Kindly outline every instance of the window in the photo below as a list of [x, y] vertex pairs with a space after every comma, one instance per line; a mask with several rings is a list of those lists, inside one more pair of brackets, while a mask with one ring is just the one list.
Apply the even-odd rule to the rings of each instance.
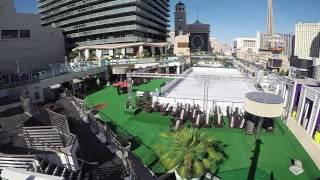
[[20, 38], [30, 38], [30, 30], [20, 30]]
[[36, 100], [37, 98], [37, 100], [40, 99], [40, 95], [39, 92], [34, 92], [34, 96]]
[[18, 30], [3, 30], [2, 29], [1, 34], [2, 39], [9, 39], [18, 38]]

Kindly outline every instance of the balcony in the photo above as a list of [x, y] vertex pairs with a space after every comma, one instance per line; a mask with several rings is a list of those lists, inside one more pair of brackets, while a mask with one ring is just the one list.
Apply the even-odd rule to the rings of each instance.
[[[63, 21], [62, 21], [55, 23], [58, 26], [62, 27], [66, 25], [75, 23], [79, 23], [82, 21], [88, 21], [88, 20], [97, 18], [107, 16], [119, 15], [120, 14], [134, 12], [137, 10], [137, 7], [128, 7], [126, 8], [121, 8], [108, 11], [95, 13], [78, 17]], [[43, 23], [43, 25], [48, 25], [52, 22], [48, 20], [48, 21]]]
[[103, 39], [88, 41], [81, 42], [75, 43], [81, 47], [82, 46], [88, 46], [92, 45], [107, 44], [117, 43], [128, 42], [150, 42], [150, 43], [154, 41], [153, 39], [137, 37], [138, 36], [127, 36], [129, 37], [125, 37], [113, 38]]
[[138, 25], [124, 25], [126, 26], [121, 26], [106, 28], [101, 28], [101, 29], [85, 31], [77, 33], [73, 33], [66, 36], [69, 38], [76, 38], [81, 37], [94, 35], [101, 34], [117, 32], [126, 31], [137, 31], [137, 30], [154, 34], [160, 35], [164, 35], [165, 34], [158, 31]]
[[[114, 1], [103, 3], [98, 4], [94, 5], [88, 5], [83, 7], [79, 7], [85, 4], [88, 4], [88, 2], [84, 3], [81, 0], [81, 4], [79, 3], [75, 3], [78, 5], [72, 6], [72, 10], [74, 8], [78, 8], [71, 11], [69, 6], [59, 8], [59, 10], [57, 10], [49, 11], [48, 14], [43, 14], [43, 16], [42, 21], [46, 22], [51, 21], [57, 21], [61, 20], [65, 18], [70, 18], [70, 16], [78, 16], [84, 13], [92, 11], [92, 12], [96, 12], [103, 8], [111, 8], [117, 6], [128, 4], [135, 2], [137, 1], [135, 0], [122, 0], [118, 1]], [[61, 14], [59, 13], [64, 11], [65, 11], [67, 11], [65, 13]]]

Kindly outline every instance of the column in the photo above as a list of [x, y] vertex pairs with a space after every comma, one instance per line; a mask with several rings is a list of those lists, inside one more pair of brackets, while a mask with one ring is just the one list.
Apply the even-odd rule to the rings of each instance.
[[126, 48], [122, 48], [121, 51], [122, 57], [119, 58], [121, 58], [125, 56], [126, 54]]
[[96, 49], [96, 56], [98, 59], [99, 61], [102, 57], [102, 50]]
[[166, 74], [170, 74], [170, 70], [168, 64], [166, 66]]
[[163, 53], [163, 47], [159, 47], [160, 51], [160, 55], [164, 54]]
[[152, 56], [155, 56], [155, 47], [153, 46], [152, 45], [151, 50]]
[[180, 66], [177, 66], [176, 74], [180, 74]]
[[110, 57], [114, 56], [114, 52], [113, 49], [109, 49], [109, 55]]
[[79, 50], [78, 57], [78, 61], [81, 61], [81, 50]]
[[140, 57], [142, 56], [144, 48], [142, 47], [144, 46], [139, 46], [139, 48], [138, 53]]
[[85, 60], [88, 60], [89, 58], [89, 49], [85, 49], [85, 53], [84, 51], [85, 56]]

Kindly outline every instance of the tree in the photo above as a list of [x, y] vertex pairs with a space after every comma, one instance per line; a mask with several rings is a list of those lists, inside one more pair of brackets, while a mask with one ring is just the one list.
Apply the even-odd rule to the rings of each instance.
[[75, 50], [70, 52], [69, 54], [69, 58], [73, 60], [74, 59], [78, 57], [80, 52], [80, 50], [78, 49]]
[[208, 137], [202, 132], [198, 129], [190, 128], [184, 128], [179, 131], [170, 133], [164, 133], [160, 135], [167, 138], [171, 139], [172, 145], [171, 147], [160, 145], [156, 148], [160, 155], [161, 153], [160, 160], [167, 170], [172, 170], [170, 169], [176, 168], [177, 173], [183, 178], [187, 179], [196, 178], [203, 176], [206, 171], [210, 171], [215, 170], [218, 164], [222, 161], [223, 157], [219, 144], [213, 136]]
[[146, 49], [144, 49], [142, 53], [142, 57], [145, 58], [152, 56], [151, 55], [151, 53]]
[[288, 70], [284, 71], [286, 70], [281, 70], [279, 74], [281, 76], [288, 76], [289, 75], [289, 71]]
[[89, 60], [92, 61], [96, 60], [97, 59], [96, 52], [95, 50], [91, 51], [90, 50], [89, 56]]

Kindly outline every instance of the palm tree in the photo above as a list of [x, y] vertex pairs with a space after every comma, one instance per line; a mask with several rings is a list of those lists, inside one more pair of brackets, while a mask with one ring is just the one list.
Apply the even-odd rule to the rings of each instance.
[[218, 143], [214, 137], [208, 137], [202, 132], [198, 129], [190, 128], [184, 128], [179, 131], [171, 133], [164, 133], [160, 135], [167, 138], [169, 138], [172, 142], [172, 146], [168, 147], [169, 146], [158, 145], [157, 150], [160, 156], [160, 160], [167, 170], [175, 169], [177, 174], [184, 179], [200, 178], [202, 176], [208, 171], [215, 171], [217, 164], [221, 162], [223, 158], [223, 154], [219, 151], [220, 149]]

